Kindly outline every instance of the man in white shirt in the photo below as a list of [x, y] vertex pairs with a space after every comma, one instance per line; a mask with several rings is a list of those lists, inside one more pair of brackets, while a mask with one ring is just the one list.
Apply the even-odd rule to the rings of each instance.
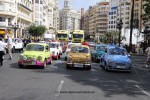
[[12, 58], [12, 37], [11, 39], [10, 35], [8, 35], [7, 47], [9, 56], [11, 61]]
[[146, 66], [147, 68], [150, 63], [150, 46], [148, 47], [147, 47], [145, 51], [147, 57], [147, 61]]
[[2, 38], [0, 36], [0, 66], [4, 65], [3, 64], [3, 57], [5, 49], [6, 45], [5, 47], [5, 43], [4, 43]]

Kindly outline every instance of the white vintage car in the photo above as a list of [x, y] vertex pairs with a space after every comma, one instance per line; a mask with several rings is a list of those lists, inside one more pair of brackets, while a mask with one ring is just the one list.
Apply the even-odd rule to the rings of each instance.
[[51, 42], [49, 43], [50, 47], [50, 51], [52, 55], [52, 58], [58, 60], [59, 59], [61, 54], [60, 53], [60, 48], [59, 47], [60, 43], [58, 42]]
[[[24, 44], [23, 43], [21, 39], [15, 38], [13, 39], [12, 40], [12, 50], [13, 54], [16, 50], [22, 50], [23, 51]], [[7, 48], [7, 45], [7, 43], [8, 39], [5, 39], [5, 44]], [[6, 51], [7, 49], [6, 47]]]
[[71, 46], [76, 45], [81, 45], [81, 43], [69, 43], [66, 50], [65, 55], [65, 60], [67, 60], [67, 56], [70, 51]]

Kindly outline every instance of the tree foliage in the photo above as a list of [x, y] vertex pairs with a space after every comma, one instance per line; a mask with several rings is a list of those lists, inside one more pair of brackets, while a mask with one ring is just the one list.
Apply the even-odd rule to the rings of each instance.
[[38, 26], [35, 26], [34, 24], [28, 27], [28, 31], [30, 35], [36, 37], [41, 36], [45, 33], [46, 29], [46, 27], [42, 25]]
[[149, 21], [150, 21], [150, 0], [144, 0], [145, 2], [143, 5], [144, 12], [145, 12], [142, 16], [143, 22], [144, 20], [143, 24], [144, 24]]
[[[105, 33], [105, 35], [100, 38], [100, 40], [102, 43], [106, 43], [106, 44], [114, 42], [115, 44], [118, 43], [119, 33], [117, 32], [107, 32], [109, 33]], [[125, 39], [127, 39], [123, 36], [121, 36], [120, 42]]]

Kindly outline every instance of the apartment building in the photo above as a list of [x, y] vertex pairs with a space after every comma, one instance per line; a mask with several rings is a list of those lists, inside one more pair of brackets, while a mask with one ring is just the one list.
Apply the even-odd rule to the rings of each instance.
[[9, 34], [13, 36], [11, 37], [18, 38], [23, 37], [25, 36], [27, 32], [26, 30], [27, 26], [31, 24], [32, 22], [32, 0], [0, 0], [0, 36], [3, 37], [4, 37]]
[[90, 6], [88, 10], [86, 12], [84, 18], [84, 27], [86, 33], [87, 31], [88, 36], [89, 34], [91, 38], [99, 38], [100, 36], [101, 35], [102, 35], [107, 32], [108, 15], [109, 6], [109, 2], [100, 2], [95, 5], [93, 6]]
[[64, 8], [63, 9], [59, 11], [60, 23], [60, 28], [59, 26], [60, 30], [69, 30], [70, 31], [75, 30], [79, 30], [80, 28], [81, 13], [82, 12], [71, 9], [70, 4], [70, 0], [64, 0]]
[[33, 4], [33, 21], [35, 24], [36, 25], [42, 25], [46, 26], [46, 27], [48, 30], [47, 29], [46, 33], [55, 34], [55, 33], [58, 28], [59, 22], [58, 7], [58, 0], [32, 0], [34, 1]]

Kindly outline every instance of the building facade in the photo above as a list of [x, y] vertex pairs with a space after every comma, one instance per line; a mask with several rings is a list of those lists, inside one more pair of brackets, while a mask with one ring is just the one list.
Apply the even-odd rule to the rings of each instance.
[[70, 30], [68, 31], [79, 30], [80, 29], [80, 25], [81, 15], [80, 11], [72, 10], [70, 6], [70, 0], [64, 0], [64, 8], [63, 9], [59, 11], [60, 22], [60, 26], [59, 29], [62, 30]]
[[27, 26], [31, 24], [32, 22], [32, 0], [0, 0], [0, 36], [3, 37], [4, 37], [9, 34], [13, 37], [16, 38], [20, 38], [26, 36], [27, 31], [26, 30]]
[[[33, 23], [36, 25], [42, 25], [46, 26], [47, 30], [46, 31], [47, 34], [55, 34], [56, 30], [58, 30], [59, 20], [58, 5], [58, 0], [32, 0], [34, 1], [33, 4]], [[52, 37], [55, 38], [55, 35]]]
[[84, 16], [84, 27], [85, 33], [86, 31], [89, 36], [90, 34], [90, 38], [93, 39], [95, 38], [99, 40], [100, 35], [102, 35], [107, 32], [108, 15], [109, 7], [109, 2], [98, 2], [100, 3], [95, 4], [97, 5], [91, 6], [89, 8], [86, 12]]

